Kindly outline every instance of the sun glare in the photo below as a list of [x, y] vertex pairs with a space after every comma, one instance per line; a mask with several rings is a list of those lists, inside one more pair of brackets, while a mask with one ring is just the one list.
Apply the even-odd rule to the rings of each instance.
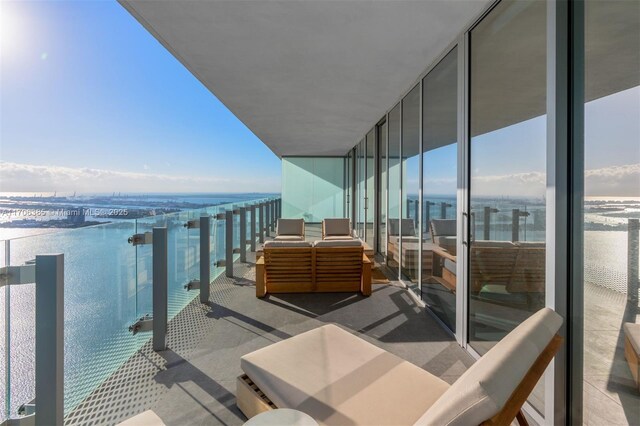
[[24, 23], [17, 12], [13, 2], [0, 1], [0, 45], [3, 59], [12, 52], [14, 52], [19, 48], [24, 45], [25, 32], [23, 28]]

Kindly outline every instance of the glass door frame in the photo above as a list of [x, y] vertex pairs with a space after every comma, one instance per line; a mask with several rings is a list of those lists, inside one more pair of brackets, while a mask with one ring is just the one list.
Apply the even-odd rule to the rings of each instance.
[[[388, 185], [389, 181], [388, 176], [388, 137], [387, 114], [375, 125], [375, 144], [377, 151], [375, 157], [375, 162], [378, 166], [374, 181], [376, 186], [375, 191], [375, 195], [376, 199], [374, 205], [375, 212], [374, 219], [374, 225], [376, 230], [375, 235], [375, 245], [373, 247], [375, 253], [386, 256], [386, 246], [383, 254], [381, 250], [381, 206], [383, 200], [385, 201], [384, 206], [385, 206], [384, 217], [388, 219], [388, 195], [389, 191]], [[380, 155], [380, 134], [383, 125], [385, 128], [385, 156], [384, 165]], [[384, 194], [381, 193], [382, 185], [381, 178], [381, 174], [384, 169], [385, 173], [385, 189]], [[386, 226], [384, 232], [387, 232]], [[385, 245], [386, 243], [386, 236], [385, 238]]]

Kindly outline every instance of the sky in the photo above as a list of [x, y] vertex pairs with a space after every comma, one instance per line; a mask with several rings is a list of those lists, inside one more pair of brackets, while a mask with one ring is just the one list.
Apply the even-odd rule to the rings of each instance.
[[[280, 192], [281, 161], [274, 155], [128, 13], [115, 1], [2, 1], [0, 3], [2, 34], [0, 78], [0, 191], [61, 192]], [[586, 196], [640, 196], [640, 87], [636, 87], [590, 102], [585, 107]], [[545, 191], [546, 119], [542, 116], [476, 137], [473, 141], [472, 173], [476, 195], [543, 197]], [[456, 188], [455, 145], [431, 152], [425, 158], [424, 186], [430, 194], [451, 194]], [[408, 176], [410, 186], [417, 188], [418, 176]], [[417, 157], [414, 162], [408, 170], [417, 170]]]
[[2, 1], [0, 5], [2, 37], [0, 73], [0, 147], [1, 174], [0, 191], [157, 192], [280, 192], [281, 161], [116, 1]]

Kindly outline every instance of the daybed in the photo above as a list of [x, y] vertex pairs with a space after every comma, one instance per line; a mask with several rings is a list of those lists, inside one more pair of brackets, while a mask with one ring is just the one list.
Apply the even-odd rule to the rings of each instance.
[[322, 425], [509, 425], [516, 417], [521, 424], [527, 424], [520, 409], [560, 346], [562, 339], [557, 333], [562, 323], [561, 317], [552, 310], [545, 308], [534, 314], [498, 343], [473, 365], [452, 385], [416, 366], [334, 325], [326, 325], [247, 354], [241, 358], [241, 368], [245, 374], [238, 377], [236, 398], [239, 409], [249, 418], [261, 412], [276, 408], [292, 408], [306, 413]]

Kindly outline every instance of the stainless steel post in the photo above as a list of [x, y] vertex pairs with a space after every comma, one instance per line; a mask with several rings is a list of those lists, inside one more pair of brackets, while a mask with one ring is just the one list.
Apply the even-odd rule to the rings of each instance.
[[638, 302], [639, 280], [639, 268], [640, 234], [640, 219], [628, 219], [628, 249], [627, 272], [628, 286], [627, 297], [628, 301], [637, 306]]
[[258, 229], [259, 235], [259, 241], [261, 244], [264, 243], [265, 239], [264, 232], [264, 218], [265, 220], [264, 213], [264, 203], [260, 203], [258, 204], [259, 214], [259, 225]]
[[64, 254], [53, 254], [36, 256], [36, 270], [35, 274], [36, 288], [36, 330], [35, 353], [36, 364], [35, 373], [35, 394], [36, 402], [35, 425], [62, 425], [64, 414], [64, 385], [64, 336], [63, 332], [64, 318], [63, 312], [64, 304]]
[[227, 210], [225, 217], [225, 268], [227, 277], [233, 277], [233, 210]]
[[246, 207], [239, 207], [240, 223], [240, 228], [239, 232], [240, 240], [240, 262], [246, 262], [247, 242], [246, 232], [247, 228], [246, 215]]
[[210, 294], [210, 234], [211, 236], [210, 215], [200, 217], [200, 302], [204, 304], [208, 303]]
[[519, 228], [520, 214], [520, 210], [518, 209], [512, 209], [512, 242], [517, 242], [519, 239]]
[[255, 252], [256, 250], [256, 206], [255, 204], [250, 206], [250, 222], [251, 226], [250, 235], [250, 248], [251, 252]]
[[483, 236], [484, 240], [490, 240], [491, 212], [491, 207], [485, 205], [484, 210], [484, 221]]
[[153, 251], [152, 255], [153, 271], [152, 285], [153, 321], [153, 350], [158, 351], [166, 350], [166, 338], [168, 315], [168, 237], [167, 227], [157, 227], [153, 229]]

